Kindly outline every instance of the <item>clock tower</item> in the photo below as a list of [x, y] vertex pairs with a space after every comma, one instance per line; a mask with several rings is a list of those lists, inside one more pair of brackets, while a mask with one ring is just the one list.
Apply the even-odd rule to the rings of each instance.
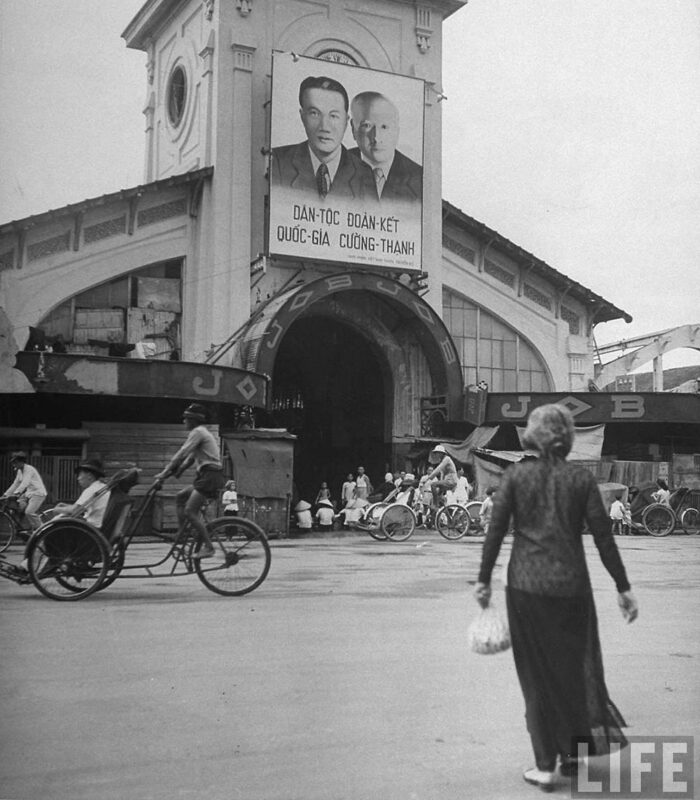
[[[316, 0], [148, 0], [123, 33], [128, 46], [146, 52], [145, 155], [145, 180], [152, 181], [207, 166], [214, 166], [212, 181], [203, 187], [201, 237], [187, 271], [197, 270], [197, 281], [185, 280], [196, 313], [184, 332], [198, 353], [223, 340], [255, 310], [256, 299], [274, 293], [289, 277], [288, 264], [280, 271], [263, 258], [268, 254], [269, 171], [273, 52], [280, 51], [323, 61], [417, 79], [423, 86], [422, 150], [423, 184], [420, 271], [428, 274], [430, 302], [440, 309], [441, 217], [441, 30], [444, 19], [464, 5], [466, 0], [371, 0]], [[251, 263], [264, 265], [265, 275], [251, 292]]]

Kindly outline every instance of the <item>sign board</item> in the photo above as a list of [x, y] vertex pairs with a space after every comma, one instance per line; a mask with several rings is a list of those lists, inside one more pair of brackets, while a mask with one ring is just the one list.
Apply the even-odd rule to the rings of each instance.
[[268, 252], [277, 256], [414, 271], [422, 270], [423, 149], [424, 127], [424, 82], [419, 79], [280, 52], [273, 53], [269, 181], [270, 185]]

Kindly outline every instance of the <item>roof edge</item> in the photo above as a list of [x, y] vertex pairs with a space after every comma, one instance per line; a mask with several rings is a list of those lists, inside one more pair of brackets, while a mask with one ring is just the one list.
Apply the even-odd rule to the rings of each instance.
[[628, 323], [632, 322], [632, 316], [582, 284], [557, 270], [545, 262], [514, 243], [501, 234], [470, 216], [443, 198], [443, 221], [450, 218], [471, 232], [491, 241], [506, 254], [522, 265], [532, 266], [534, 271], [551, 282], [569, 290], [574, 290], [578, 299], [595, 309], [593, 323], [598, 323], [621, 319]]
[[0, 236], [14, 232], [24, 230], [60, 217], [72, 215], [90, 208], [129, 198], [133, 196], [151, 192], [157, 192], [170, 186], [176, 186], [207, 179], [213, 175], [214, 167], [210, 166], [139, 185], [96, 197], [87, 199], [55, 209], [5, 223], [0, 223]]

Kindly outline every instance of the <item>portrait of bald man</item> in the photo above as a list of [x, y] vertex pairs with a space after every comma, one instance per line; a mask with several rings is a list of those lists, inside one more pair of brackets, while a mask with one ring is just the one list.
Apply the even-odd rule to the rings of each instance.
[[323, 76], [309, 76], [302, 81], [299, 88], [299, 114], [308, 139], [302, 142], [273, 148], [270, 170], [271, 183], [316, 194], [322, 201], [327, 196], [353, 198], [361, 198], [363, 189], [363, 167], [357, 159], [341, 144], [349, 122], [348, 95], [343, 85], [334, 79]]
[[372, 186], [377, 200], [395, 200], [417, 202], [422, 201], [422, 167], [414, 161], [396, 149], [400, 132], [398, 108], [387, 97], [377, 92], [368, 91], [357, 94], [353, 99], [350, 108], [350, 120], [353, 137], [358, 146], [349, 150], [350, 154], [361, 160], [371, 172], [365, 171], [365, 178], [370, 188], [366, 190], [366, 197], [370, 196]]

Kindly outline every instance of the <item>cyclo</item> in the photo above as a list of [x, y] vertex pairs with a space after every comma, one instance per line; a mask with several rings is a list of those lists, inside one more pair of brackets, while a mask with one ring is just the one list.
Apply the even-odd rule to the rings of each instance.
[[[415, 483], [412, 475], [406, 475], [409, 480], [389, 494], [383, 501], [372, 503], [365, 508], [359, 522], [355, 523], [357, 527], [368, 532], [376, 540], [406, 541], [413, 534], [420, 521], [428, 527], [435, 527], [442, 537], [449, 540], [457, 540], [468, 534], [474, 535], [480, 533], [479, 512], [482, 503], [475, 501], [463, 506], [453, 502], [447, 502], [436, 509], [426, 508], [420, 499], [420, 491], [423, 481], [419, 483], [418, 490], [411, 495], [410, 491]], [[406, 494], [401, 494], [402, 488]]]
[[[187, 524], [174, 538], [152, 530], [153, 537], [168, 544], [164, 554], [151, 563], [126, 563], [126, 553], [163, 483], [157, 479], [150, 486], [135, 510], [129, 492], [139, 481], [139, 469], [129, 468], [116, 472], [102, 491], [111, 491], [101, 530], [76, 517], [57, 517], [39, 527], [32, 535], [26, 548], [27, 572], [9, 563], [0, 555], [0, 575], [20, 583], [32, 583], [45, 596], [58, 601], [73, 601], [82, 599], [109, 586], [118, 578], [176, 577], [194, 573], [209, 590], [225, 596], [243, 595], [254, 590], [264, 581], [269, 571], [271, 559], [269, 543], [263, 530], [251, 520], [236, 516], [226, 516], [206, 522], [208, 532], [215, 549], [214, 557], [203, 560], [196, 558], [202, 543]], [[168, 562], [170, 570], [153, 572]]]

